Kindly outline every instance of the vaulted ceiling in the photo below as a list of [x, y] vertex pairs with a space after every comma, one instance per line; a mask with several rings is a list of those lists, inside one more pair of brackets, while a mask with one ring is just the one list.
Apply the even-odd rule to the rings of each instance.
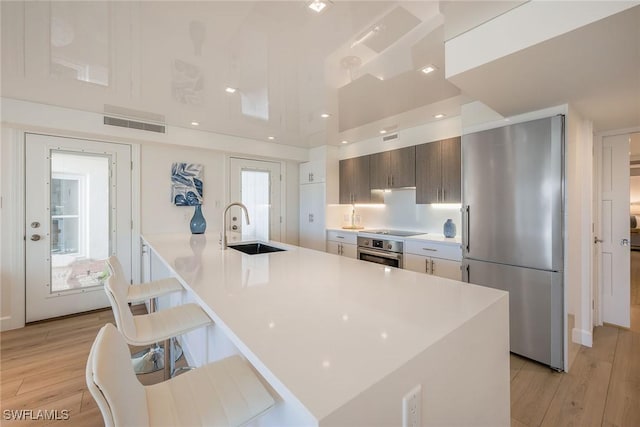
[[[460, 106], [475, 99], [484, 101], [502, 115], [548, 102], [532, 85], [545, 85], [541, 78], [521, 81], [527, 90], [527, 99], [511, 99], [503, 93], [494, 93], [509, 76], [509, 69], [526, 64], [528, 56], [510, 58], [501, 69], [461, 76], [448, 82], [444, 77], [444, 42], [526, 2], [520, 1], [445, 2], [427, 1], [334, 1], [322, 13], [315, 13], [302, 1], [264, 1], [20, 2], [2, 1], [2, 96], [100, 113], [108, 111], [184, 127], [196, 127], [208, 131], [306, 147], [359, 140], [374, 136], [380, 128], [399, 129], [437, 120], [435, 114], [460, 115]], [[579, 88], [583, 108], [591, 114], [603, 114], [590, 107], [600, 95], [588, 89], [588, 81]], [[623, 50], [607, 53], [604, 45], [596, 52], [585, 52], [581, 58], [587, 61], [598, 54], [607, 65], [607, 55], [614, 52], [618, 61]], [[624, 66], [637, 65], [637, 40], [628, 47], [631, 58]], [[617, 86], [634, 84], [636, 76], [629, 69]], [[436, 70], [427, 75], [420, 70], [429, 64]], [[637, 12], [624, 22], [636, 24]], [[557, 103], [574, 101], [557, 95]], [[629, 37], [636, 35], [630, 27], [625, 34]], [[615, 102], [609, 94], [606, 103]], [[580, 37], [569, 42], [580, 44]]]

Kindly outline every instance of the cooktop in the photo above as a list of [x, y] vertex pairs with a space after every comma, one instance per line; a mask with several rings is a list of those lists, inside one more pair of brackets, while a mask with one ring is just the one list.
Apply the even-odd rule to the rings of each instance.
[[394, 236], [401, 237], [406, 237], [424, 234], [427, 233], [416, 231], [409, 231], [395, 230], [382, 229], [378, 230], [363, 230], [359, 233], [364, 233], [384, 235]]

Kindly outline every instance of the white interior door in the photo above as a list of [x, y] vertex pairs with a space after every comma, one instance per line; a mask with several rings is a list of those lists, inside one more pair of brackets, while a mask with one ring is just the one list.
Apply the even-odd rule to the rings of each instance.
[[26, 261], [26, 321], [29, 322], [106, 307], [109, 303], [103, 290], [103, 281], [106, 276], [104, 260], [111, 255], [119, 256], [129, 280], [131, 275], [131, 147], [126, 145], [32, 134], [27, 134], [25, 144], [26, 175], [25, 179]]
[[601, 301], [603, 322], [626, 327], [630, 327], [630, 251], [629, 168], [629, 135], [617, 135], [603, 138], [600, 156], [601, 161], [600, 204], [600, 242], [594, 244], [600, 244], [599, 265], [599, 286]]
[[281, 176], [280, 163], [236, 158], [230, 158], [230, 202], [240, 201], [246, 206], [249, 214], [250, 224], [247, 225], [241, 208], [233, 206], [229, 211], [227, 221], [228, 228], [227, 232], [228, 242], [243, 240], [281, 241], [281, 191], [280, 182]]

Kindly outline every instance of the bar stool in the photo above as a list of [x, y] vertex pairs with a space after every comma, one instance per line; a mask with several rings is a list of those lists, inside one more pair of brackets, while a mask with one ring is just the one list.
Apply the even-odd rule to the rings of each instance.
[[140, 385], [128, 361], [129, 352], [123, 337], [112, 324], [106, 324], [98, 333], [90, 352], [86, 367], [86, 383], [101, 412], [106, 427], [119, 426], [234, 426], [242, 425], [263, 414], [275, 404], [274, 399], [265, 388], [244, 359], [239, 356], [233, 356], [204, 366], [164, 382], [149, 386]]
[[[183, 288], [179, 281], [174, 278], [168, 278], [135, 285], [130, 285], [127, 289], [127, 302], [132, 303], [137, 303], [149, 301], [149, 312], [152, 313], [156, 311], [157, 307], [157, 298], [175, 292], [181, 292]], [[131, 356], [132, 363], [136, 374], [144, 374], [154, 372], [164, 368], [164, 349], [160, 344], [154, 343], [151, 347], [146, 349]], [[119, 281], [126, 282], [126, 278], [122, 266], [117, 257], [111, 256], [105, 261], [112, 275]], [[180, 357], [181, 353], [176, 353], [174, 356], [174, 362]]]
[[197, 304], [191, 303], [169, 308], [149, 314], [133, 316], [128, 306], [127, 299], [129, 285], [115, 275], [107, 278], [104, 288], [112, 306], [113, 311], [117, 326], [127, 343], [131, 345], [144, 346], [165, 340], [164, 365], [165, 379], [172, 377], [175, 372], [174, 365], [175, 359], [172, 354], [170, 340], [177, 336], [212, 323], [211, 319], [207, 315]]

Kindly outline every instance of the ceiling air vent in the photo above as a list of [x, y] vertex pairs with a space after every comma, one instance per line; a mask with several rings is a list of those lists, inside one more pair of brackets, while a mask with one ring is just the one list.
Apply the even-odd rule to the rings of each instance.
[[105, 114], [104, 119], [104, 124], [108, 125], [160, 133], [166, 133], [166, 127], [164, 121], [164, 116], [158, 114], [147, 112], [128, 109], [121, 107], [113, 106], [105, 104], [104, 109]]
[[384, 142], [388, 142], [397, 140], [399, 138], [399, 134], [397, 133], [394, 134], [386, 135], [382, 137], [382, 141]]

